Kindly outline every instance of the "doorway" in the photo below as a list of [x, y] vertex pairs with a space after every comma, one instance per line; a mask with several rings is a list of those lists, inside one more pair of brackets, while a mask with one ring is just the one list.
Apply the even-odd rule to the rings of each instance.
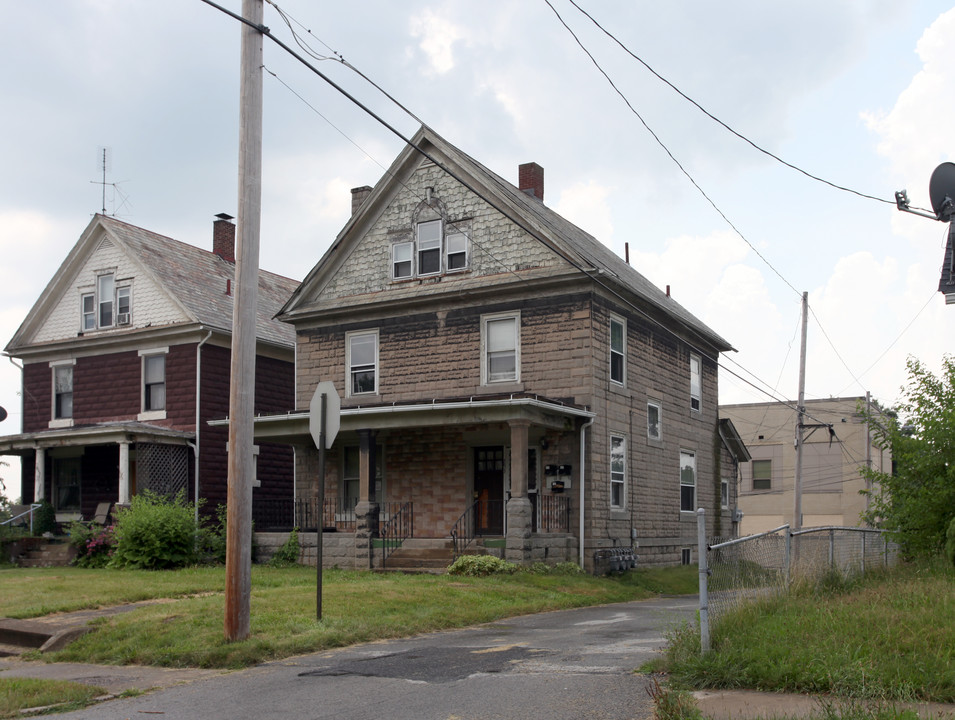
[[474, 448], [474, 522], [475, 534], [479, 536], [499, 536], [504, 534], [504, 510], [505, 450], [503, 446], [491, 446]]

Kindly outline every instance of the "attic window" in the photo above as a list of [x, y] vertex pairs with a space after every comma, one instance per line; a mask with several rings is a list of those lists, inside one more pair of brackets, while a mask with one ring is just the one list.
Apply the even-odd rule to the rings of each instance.
[[414, 240], [405, 240], [391, 245], [391, 276], [395, 281], [462, 271], [469, 267], [469, 241], [467, 233], [459, 227], [448, 228], [442, 219], [428, 219], [416, 223], [414, 227]]
[[131, 288], [129, 284], [118, 286], [114, 273], [97, 274], [94, 292], [88, 292], [81, 294], [81, 331], [86, 331], [128, 325], [131, 319]]

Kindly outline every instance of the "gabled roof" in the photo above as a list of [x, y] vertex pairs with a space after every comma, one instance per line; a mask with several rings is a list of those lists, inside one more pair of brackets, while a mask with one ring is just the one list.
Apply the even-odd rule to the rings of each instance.
[[380, 213], [382, 204], [392, 198], [403, 176], [412, 171], [423, 159], [416, 147], [422, 148], [486, 199], [519, 223], [572, 265], [601, 283], [624, 295], [631, 294], [660, 313], [694, 332], [719, 351], [733, 350], [729, 343], [661, 290], [595, 238], [484, 166], [424, 125], [399, 155], [368, 197], [359, 211], [352, 216], [329, 249], [279, 313], [284, 319], [293, 320], [297, 311], [303, 311], [308, 298], [318, 292], [349, 250], [349, 244], [358, 241], [357, 230], [367, 224], [366, 215]]
[[731, 419], [727, 418], [719, 418], [719, 430], [721, 438], [725, 446], [733, 455], [737, 462], [749, 462], [752, 458], [745, 444]]
[[[50, 305], [67, 289], [89, 255], [104, 236], [123, 249], [183, 312], [191, 322], [228, 334], [232, 329], [233, 294], [227, 294], [227, 286], [234, 287], [235, 265], [210, 252], [98, 213], [93, 218], [32, 309], [5, 350], [9, 355], [19, 348], [28, 346], [30, 337], [45, 317]], [[294, 347], [295, 337], [293, 328], [275, 319], [276, 313], [298, 286], [298, 282], [260, 269], [257, 320], [257, 336], [259, 341], [279, 346]]]

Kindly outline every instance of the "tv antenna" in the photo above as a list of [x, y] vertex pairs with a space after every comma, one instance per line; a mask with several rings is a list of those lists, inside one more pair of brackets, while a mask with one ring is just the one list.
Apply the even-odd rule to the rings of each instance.
[[90, 181], [93, 184], [100, 184], [102, 189], [102, 205], [101, 214], [107, 215], [106, 204], [106, 193], [107, 187], [112, 187], [114, 194], [113, 198], [114, 210], [112, 216], [116, 217], [115, 198], [115, 194], [118, 193], [122, 201], [120, 207], [126, 206], [127, 198], [121, 191], [116, 183], [111, 183], [107, 181], [107, 173], [111, 171], [112, 155], [111, 147], [99, 147], [97, 151], [97, 163], [102, 173], [102, 180]]

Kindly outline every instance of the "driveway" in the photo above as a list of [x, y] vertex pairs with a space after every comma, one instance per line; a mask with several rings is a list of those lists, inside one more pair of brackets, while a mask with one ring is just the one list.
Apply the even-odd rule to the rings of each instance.
[[665, 632], [676, 624], [693, 619], [698, 600], [694, 597], [660, 599], [525, 616], [463, 630], [429, 634], [401, 640], [377, 642], [288, 659], [160, 690], [135, 698], [114, 700], [57, 718], [121, 719], [157, 715], [166, 720], [205, 718], [284, 718], [358, 720], [500, 720], [541, 719], [554, 720], [651, 718], [653, 710], [644, 679], [631, 671], [654, 656], [665, 644]]

